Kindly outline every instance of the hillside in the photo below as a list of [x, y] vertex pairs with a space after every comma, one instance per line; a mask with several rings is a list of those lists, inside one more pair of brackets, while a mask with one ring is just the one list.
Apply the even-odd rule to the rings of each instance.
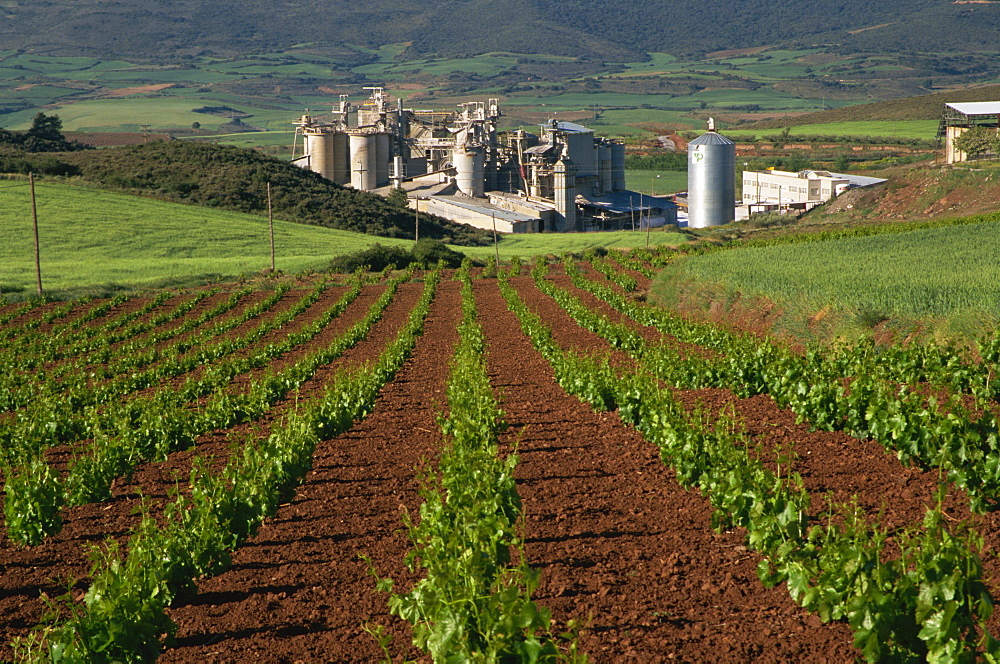
[[[908, 120], [936, 120], [941, 117], [943, 106], [946, 102], [971, 102], [1000, 100], [1000, 84], [974, 88], [922, 95], [852, 106], [795, 116], [794, 121], [795, 126], [844, 122]], [[772, 120], [743, 125], [739, 129], [778, 129], [789, 125], [790, 119]]]
[[447, 0], [436, 3], [396, 0], [377, 3], [267, 2], [260, 0], [180, 0], [170, 3], [136, 0], [126, 3], [109, 3], [102, 0], [51, 0], [47, 2], [9, 1], [0, 8], [0, 44], [39, 53], [156, 58], [267, 52], [302, 43], [343, 52], [345, 44], [371, 47], [408, 41], [410, 47], [402, 59], [428, 54], [451, 55], [501, 51], [583, 56], [613, 61], [633, 60], [647, 52], [697, 53], [774, 44], [834, 44], [847, 51], [908, 52], [953, 52], [994, 51], [1000, 18], [1000, 3], [954, 3], [935, 0], [897, 0], [885, 3], [845, 0], [834, 7], [818, 0], [784, 0], [768, 4], [717, 0], [688, 3], [677, 0], [626, 0], [613, 6], [599, 0]]
[[[412, 238], [414, 234], [414, 215], [404, 206], [395, 205], [383, 197], [337, 185], [312, 172], [251, 150], [208, 144], [174, 141], [111, 149], [62, 154], [59, 160], [76, 168], [81, 177], [102, 187], [174, 201], [247, 213], [265, 214], [267, 210], [267, 182], [271, 183], [273, 213], [278, 219], [387, 237]], [[421, 217], [421, 235], [457, 244], [485, 244], [491, 240], [485, 232], [436, 217]]]
[[[233, 278], [245, 273], [257, 273], [270, 266], [268, 222], [260, 216], [172, 203], [42, 180], [36, 186], [43, 284], [46, 290], [87, 288], [114, 289], [113, 283], [125, 286], [163, 284], [173, 281], [184, 283], [210, 278]], [[367, 235], [279, 221], [275, 223], [276, 268], [287, 272], [325, 268], [332, 256], [364, 249], [377, 240], [386, 244], [412, 245], [409, 241], [373, 238]], [[4, 242], [0, 244], [0, 288], [5, 292], [33, 292], [35, 281], [29, 188], [8, 182], [0, 190], [0, 209], [4, 209]]]

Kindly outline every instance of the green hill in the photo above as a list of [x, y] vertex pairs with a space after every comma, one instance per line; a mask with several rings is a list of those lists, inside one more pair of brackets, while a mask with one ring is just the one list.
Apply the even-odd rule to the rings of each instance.
[[779, 129], [794, 124], [794, 126], [848, 122], [862, 122], [916, 120], [937, 120], [941, 117], [943, 106], [946, 102], [971, 102], [1000, 100], [1000, 85], [991, 85], [982, 87], [944, 92], [851, 106], [814, 113], [799, 115], [789, 119], [764, 121], [740, 126], [740, 129]]
[[[270, 267], [268, 222], [261, 216], [161, 201], [42, 179], [36, 186], [43, 285], [47, 292], [68, 290], [75, 293], [178, 283], [187, 284], [253, 274]], [[412, 248], [412, 240], [378, 238], [359, 233], [281, 221], [275, 221], [276, 268], [287, 273], [326, 268], [332, 256], [353, 253], [377, 244]], [[29, 188], [24, 180], [0, 181], [0, 219], [4, 241], [0, 245], [0, 289], [4, 293], [34, 293], [35, 283], [33, 236]], [[500, 239], [501, 261], [517, 255], [527, 259], [534, 255], [578, 251], [600, 246], [628, 248], [646, 245], [645, 232], [521, 235]], [[656, 230], [651, 235], [651, 244], [680, 244], [687, 241], [686, 235]], [[484, 260], [494, 255], [494, 247], [452, 247]]]
[[[267, 214], [267, 183], [271, 183], [273, 213], [278, 219], [387, 237], [412, 238], [414, 234], [414, 213], [380, 196], [337, 185], [312, 172], [252, 150], [211, 144], [174, 141], [152, 143], [136, 146], [62, 154], [58, 159], [75, 168], [81, 177], [101, 187], [173, 201], [248, 213]], [[483, 231], [435, 217], [421, 218], [421, 235], [453, 243], [472, 245], [489, 243], [489, 236]]]
[[[37, 184], [37, 205], [43, 285], [47, 289], [107, 288], [111, 285], [151, 285], [175, 281], [188, 283], [206, 278], [229, 278], [270, 268], [268, 221], [259, 216], [179, 204], [44, 181]], [[378, 241], [387, 244], [412, 245], [410, 241], [376, 238], [356, 233], [281, 221], [275, 221], [276, 268], [287, 272], [324, 268], [332, 256], [357, 251]], [[0, 244], [0, 285], [4, 292], [19, 291], [33, 292], [35, 281], [33, 239], [29, 189], [25, 182], [7, 181], [0, 185], [0, 209], [5, 210], [2, 218], [4, 242]]]
[[407, 56], [475, 54], [496, 51], [581, 56], [624, 62], [648, 52], [695, 53], [768, 45], [834, 44], [849, 52], [995, 52], [1000, 3], [959, 3], [930, 0], [897, 0], [881, 3], [847, 0], [832, 4], [818, 0], [780, 0], [772, 3], [705, 0], [695, 3], [672, 0], [625, 0], [614, 5], [598, 0], [447, 0], [431, 3], [414, 0], [386, 0], [376, 3], [321, 2], [317, 0], [278, 3], [259, 0], [179, 0], [169, 3], [140, 0], [113, 3], [102, 0], [4, 1], [0, 43], [41, 53], [156, 58], [267, 52], [302, 44], [343, 52], [345, 44], [373, 48], [381, 45], [408, 42]]

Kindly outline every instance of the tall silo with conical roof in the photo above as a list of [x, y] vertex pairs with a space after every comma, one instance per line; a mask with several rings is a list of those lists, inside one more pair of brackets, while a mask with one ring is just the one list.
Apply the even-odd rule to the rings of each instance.
[[716, 132], [710, 122], [710, 131], [691, 141], [688, 145], [688, 228], [702, 228], [726, 224], [734, 221], [735, 211], [735, 142]]

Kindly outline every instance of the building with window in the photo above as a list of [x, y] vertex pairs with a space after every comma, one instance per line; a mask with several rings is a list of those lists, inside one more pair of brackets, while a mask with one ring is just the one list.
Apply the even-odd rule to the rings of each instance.
[[804, 212], [834, 198], [850, 188], [881, 183], [883, 179], [813, 170], [790, 172], [774, 170], [744, 171], [742, 175], [742, 201], [750, 214], [766, 211], [791, 211]]

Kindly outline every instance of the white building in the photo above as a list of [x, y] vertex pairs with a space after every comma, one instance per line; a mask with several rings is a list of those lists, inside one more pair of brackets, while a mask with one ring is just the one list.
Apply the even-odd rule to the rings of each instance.
[[804, 211], [821, 204], [842, 193], [852, 186], [850, 179], [846, 176], [825, 171], [808, 170], [797, 172], [769, 170], [765, 171], [743, 171], [742, 196], [743, 204], [749, 206], [751, 211], [796, 209]]

